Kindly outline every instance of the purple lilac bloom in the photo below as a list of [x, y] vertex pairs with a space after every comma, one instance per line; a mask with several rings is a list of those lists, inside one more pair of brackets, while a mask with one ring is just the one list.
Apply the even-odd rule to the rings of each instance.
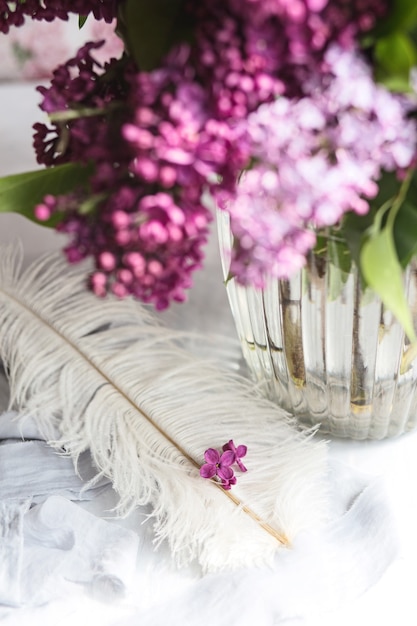
[[237, 12], [242, 11], [246, 12], [249, 21], [258, 24], [275, 17], [279, 19], [290, 42], [289, 47], [290, 53], [304, 61], [308, 52], [325, 49], [329, 43], [339, 43], [345, 47], [350, 46], [357, 40], [358, 35], [368, 31], [374, 27], [378, 19], [385, 16], [390, 5], [389, 0], [230, 0], [230, 4]]
[[[44, 97], [42, 108], [49, 113], [79, 111], [79, 118], [55, 121], [51, 129], [38, 123], [34, 140], [39, 162], [51, 165], [74, 161], [95, 164], [88, 189], [79, 189], [68, 195], [52, 200], [48, 198], [35, 209], [38, 218], [59, 211], [65, 215], [57, 229], [70, 235], [72, 241], [65, 249], [69, 262], [75, 262], [93, 255], [96, 268], [88, 283], [97, 295], [103, 296], [110, 291], [120, 297], [130, 294], [161, 309], [166, 308], [172, 300], [185, 300], [185, 290], [191, 287], [191, 276], [194, 270], [201, 267], [211, 214], [202, 202], [203, 193], [221, 180], [222, 191], [229, 195], [234, 191], [237, 174], [247, 159], [247, 152], [242, 151], [234, 131], [227, 123], [210, 117], [204, 90], [194, 79], [194, 72], [189, 62], [189, 47], [180, 45], [167, 60], [164, 67], [153, 72], [137, 72], [128, 64], [122, 74], [117, 60], [107, 67], [108, 72], [118, 65], [118, 81], [102, 80], [103, 70], [93, 59], [94, 45], [90, 43], [78, 52], [77, 57], [57, 69], [50, 88], [39, 88]], [[84, 116], [82, 110], [98, 109], [97, 114]]]
[[210, 448], [204, 452], [204, 458], [206, 462], [200, 469], [200, 476], [207, 479], [211, 479], [215, 477], [221, 478], [220, 479], [222, 487], [226, 490], [230, 490], [231, 486], [237, 482], [231, 466], [235, 461], [235, 455], [233, 451], [228, 450], [220, 454], [216, 449]]
[[[221, 206], [234, 199], [238, 175], [250, 160], [249, 142], [253, 143], [253, 156], [267, 160], [243, 175], [239, 189], [239, 201], [228, 204], [237, 236], [233, 267], [240, 279], [261, 285], [264, 268], [274, 262], [276, 276], [303, 265], [305, 256], [314, 243], [314, 234], [307, 226], [331, 223], [337, 210], [341, 216], [347, 203], [360, 213], [368, 207], [361, 194], [370, 197], [376, 189], [371, 173], [361, 168], [365, 159], [337, 153], [338, 168], [329, 168], [325, 150], [317, 150], [317, 138], [325, 132], [315, 125], [320, 115], [327, 119], [323, 102], [313, 102], [317, 87], [304, 88], [312, 76], [332, 75], [322, 58], [334, 39], [349, 48], [357, 34], [372, 27], [374, 18], [386, 9], [386, 1], [356, 0], [348, 5], [344, 0], [204, 0], [189, 5], [196, 25], [192, 45], [178, 44], [154, 72], [140, 72], [126, 58], [103, 67], [94, 60], [94, 44], [83, 47], [74, 59], [56, 69], [50, 88], [39, 88], [44, 98], [41, 108], [49, 114], [74, 114], [71, 119], [55, 119], [50, 125], [36, 124], [34, 143], [38, 161], [48, 166], [69, 162], [95, 163], [88, 187], [57, 198], [48, 197], [35, 210], [40, 219], [60, 210], [64, 217], [58, 228], [72, 238], [65, 251], [71, 263], [92, 255], [95, 266], [89, 285], [98, 296], [111, 292], [121, 297], [131, 294], [162, 309], [172, 300], [184, 300], [194, 270], [201, 266], [211, 215], [201, 198], [209, 190]], [[272, 155], [263, 155], [256, 133], [263, 127], [252, 117], [246, 130], [248, 113], [267, 115], [261, 106], [286, 93], [278, 102], [299, 102], [291, 114], [270, 110], [274, 123], [294, 128], [296, 137], [300, 121], [305, 144], [293, 143], [288, 153], [284, 135], [281, 142], [271, 138]], [[388, 159], [406, 162], [407, 145], [388, 140], [393, 151], [385, 150], [379, 166], [389, 168]], [[312, 173], [325, 174], [329, 198], [312, 197]], [[94, 3], [96, 16], [106, 19], [115, 16], [117, 1]], [[29, 0], [21, 6], [30, 7], [40, 19], [50, 5]], [[341, 175], [347, 176], [342, 204], [332, 204]], [[344, 114], [346, 138], [357, 120], [347, 103]], [[395, 112], [380, 95], [380, 109], [385, 108], [387, 134]], [[94, 4], [80, 0], [71, 4], [72, 10], [87, 13]], [[325, 137], [339, 147], [336, 122]], [[12, 17], [9, 5], [6, 24], [23, 19], [23, 8]], [[63, 0], [54, 6], [64, 20], [69, 5]], [[290, 190], [299, 183], [307, 183], [303, 197]], [[304, 127], [300, 118], [308, 119], [315, 107], [317, 119]], [[6, 16], [8, 4], [0, 0], [0, 15]], [[292, 167], [297, 160], [298, 172]]]
[[52, 21], [56, 19], [68, 20], [69, 14], [72, 13], [86, 16], [92, 13], [96, 19], [102, 19], [109, 23], [116, 17], [119, 0], [24, 0], [24, 2], [13, 0], [0, 0], [0, 32], [5, 33], [9, 32], [10, 27], [17, 26], [21, 26], [27, 18], [38, 20]]
[[[102, 78], [105, 70], [111, 72], [113, 67], [118, 67], [118, 60], [113, 60], [105, 68], [94, 59], [94, 51], [102, 46], [103, 42], [90, 43], [84, 45], [78, 52], [76, 56], [54, 70], [50, 87], [37, 87], [43, 98], [40, 108], [47, 114], [62, 114], [75, 113], [74, 119], [66, 119], [53, 122], [50, 127], [40, 123], [34, 125], [35, 132], [33, 141], [37, 160], [40, 164], [48, 166], [74, 161], [84, 163], [92, 160], [99, 162], [126, 160], [130, 156], [127, 152], [126, 147], [116, 133], [110, 135], [109, 126], [117, 126], [117, 116], [121, 114], [117, 104], [127, 95], [123, 74], [116, 80], [106, 81]], [[89, 117], [83, 117], [82, 109], [96, 109], [97, 113]], [[116, 104], [116, 110], [110, 109]]]
[[247, 159], [247, 153], [239, 142], [235, 131], [227, 122], [213, 118], [206, 92], [197, 81], [195, 71], [191, 64], [189, 45], [180, 45], [166, 59], [164, 67], [149, 73], [142, 72], [133, 76], [130, 97], [131, 109], [134, 113], [133, 120], [122, 129], [124, 137], [136, 153], [131, 168], [133, 173], [166, 190], [175, 190], [181, 204], [199, 201], [205, 186], [217, 186], [220, 177], [222, 190], [234, 191], [237, 174]]
[[211, 105], [216, 116], [229, 122], [244, 118], [262, 103], [273, 100], [277, 95], [301, 96], [303, 83], [320, 64], [327, 48], [336, 42], [346, 49], [354, 47], [359, 35], [371, 29], [379, 19], [385, 15], [389, 4], [387, 0], [202, 0], [190, 5], [196, 21], [193, 55], [198, 76], [211, 100]]
[[235, 456], [235, 462], [239, 468], [242, 472], [246, 472], [247, 469], [242, 462], [241, 459], [246, 456], [247, 452], [247, 446], [241, 445], [235, 446], [233, 440], [228, 440], [230, 441], [222, 446], [223, 451], [229, 450], [233, 452]]
[[403, 97], [392, 94], [373, 81], [371, 70], [357, 52], [344, 50], [337, 46], [331, 46], [325, 56], [321, 74], [314, 75], [305, 85], [306, 95], [299, 99], [280, 98], [272, 103], [263, 105], [249, 117], [246, 126], [255, 165], [242, 175], [236, 198], [227, 206], [236, 240], [231, 262], [231, 271], [241, 283], [263, 287], [266, 274], [281, 278], [288, 278], [305, 263], [305, 256], [315, 243], [314, 229], [337, 224], [345, 213], [352, 210], [362, 215], [369, 210], [368, 200], [378, 193], [378, 182], [383, 170], [401, 172], [413, 162], [417, 137], [416, 122], [408, 118], [411, 103]]
[[279, 31], [273, 25], [263, 24], [261, 29], [252, 29], [244, 3], [239, 10], [234, 11], [230, 1], [218, 0], [208, 0], [191, 6], [196, 21], [195, 32], [195, 42], [193, 46], [193, 58], [198, 77], [210, 99], [210, 105], [214, 116], [218, 119], [227, 120], [230, 125], [235, 120], [244, 119], [248, 113], [256, 109], [260, 103], [268, 101], [284, 91], [284, 85], [277, 75], [281, 60], [285, 55], [285, 43]]

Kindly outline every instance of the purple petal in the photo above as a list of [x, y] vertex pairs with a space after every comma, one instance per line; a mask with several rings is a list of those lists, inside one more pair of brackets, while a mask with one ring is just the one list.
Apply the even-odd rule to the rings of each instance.
[[207, 463], [217, 465], [220, 461], [220, 456], [218, 451], [212, 448], [210, 448], [205, 451], [204, 456], [204, 457], [207, 462]]
[[228, 466], [232, 465], [235, 461], [236, 457], [235, 453], [231, 450], [227, 450], [221, 455], [220, 459], [220, 463], [222, 467], [224, 466]]
[[240, 459], [236, 459], [236, 462], [239, 468], [242, 472], [246, 472], [247, 470], [247, 469], [241, 461]]
[[225, 451], [230, 450], [234, 452], [236, 451], [235, 446], [233, 442], [233, 440], [229, 440], [229, 442], [223, 445], [222, 449]]
[[245, 456], [247, 452], [247, 446], [243, 445], [239, 445], [236, 450], [236, 457], [241, 458]]
[[217, 471], [217, 466], [212, 464], [204, 464], [200, 469], [200, 476], [201, 476], [208, 479], [212, 478], [216, 475]]
[[217, 468], [217, 475], [222, 479], [229, 480], [233, 478], [234, 474], [234, 473], [230, 466], [222, 466]]
[[226, 480], [222, 480], [221, 485], [225, 490], [230, 490], [232, 485], [236, 484], [237, 480], [235, 476], [234, 476], [230, 479]]
[[167, 148], [163, 150], [160, 156], [164, 159], [172, 163], [180, 165], [188, 165], [192, 163], [194, 159], [193, 155], [180, 148]]

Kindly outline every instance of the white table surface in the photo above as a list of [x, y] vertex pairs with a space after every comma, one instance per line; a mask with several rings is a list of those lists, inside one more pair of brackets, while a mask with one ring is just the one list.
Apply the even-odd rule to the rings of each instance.
[[[360, 626], [394, 624], [401, 626], [415, 626], [417, 622], [417, 603], [414, 598], [417, 574], [417, 432], [398, 439], [376, 442], [331, 441], [329, 445], [331, 456], [382, 480], [385, 486], [388, 501], [396, 520], [401, 553], [376, 585], [349, 605], [341, 608], [337, 613], [327, 613], [309, 621], [308, 626]], [[0, 88], [0, 175], [15, 173], [37, 167], [31, 148], [31, 124], [43, 118], [37, 107], [38, 96], [31, 84], [2, 84]], [[214, 330], [226, 333], [232, 331], [232, 322], [222, 283], [215, 245], [211, 245], [206, 271], [196, 277], [196, 285], [188, 303], [174, 308], [166, 316], [168, 320], [180, 325], [185, 314], [192, 315], [193, 323], [198, 330]], [[81, 596], [66, 602], [56, 602], [37, 611], [11, 616], [4, 621], [8, 624], [47, 625], [88, 624], [113, 624], [132, 613], [132, 599], [111, 607]], [[21, 237], [29, 260], [47, 248], [60, 248], [61, 241], [56, 234], [34, 225], [15, 215], [0, 215], [0, 243], [9, 241], [16, 236]], [[156, 598], [166, 589], [185, 584], [178, 572], [168, 571], [165, 578], [152, 592]], [[124, 524], [134, 527], [138, 520], [132, 515]], [[138, 584], [144, 574], [138, 570]], [[151, 593], [149, 585], [145, 593]]]

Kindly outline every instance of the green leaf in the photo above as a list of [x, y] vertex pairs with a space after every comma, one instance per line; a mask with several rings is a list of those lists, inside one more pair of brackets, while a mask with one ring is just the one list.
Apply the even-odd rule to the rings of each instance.
[[184, 0], [126, 0], [122, 7], [122, 21], [119, 25], [127, 44], [129, 50], [141, 70], [149, 71], [157, 67], [162, 58], [179, 38], [185, 18], [181, 16]]
[[383, 72], [377, 71], [375, 75], [376, 81], [380, 83], [386, 87], [389, 91], [399, 93], [412, 93], [413, 91], [410, 82], [409, 75], [405, 76], [397, 75], [387, 75]]
[[[87, 184], [93, 170], [93, 165], [88, 166], [72, 163], [62, 165], [45, 169], [32, 171], [0, 178], [0, 212], [12, 212], [21, 214], [29, 219], [36, 221], [33, 210], [36, 205], [41, 202], [46, 194], [57, 195], [64, 194]], [[55, 225], [56, 219], [48, 222], [41, 222], [42, 225], [49, 226]]]
[[398, 31], [378, 40], [375, 46], [375, 58], [381, 69], [387, 76], [398, 80], [401, 78], [407, 80], [411, 69], [417, 62], [417, 53], [415, 45], [409, 36], [405, 33]]
[[417, 3], [413, 0], [396, 0], [391, 2], [391, 6], [387, 18], [380, 20], [375, 29], [375, 34], [378, 36], [384, 36], [398, 30], [412, 30], [417, 23]]
[[335, 267], [343, 273], [349, 274], [351, 267], [351, 257], [349, 249], [345, 241], [334, 236], [330, 236], [328, 243], [328, 257]]
[[331, 237], [330, 236], [328, 246], [328, 258], [330, 262], [329, 271], [328, 288], [328, 292], [330, 300], [334, 300], [340, 295], [344, 288], [348, 279], [352, 263], [349, 249], [344, 241], [338, 241]]
[[394, 199], [399, 193], [401, 186], [401, 182], [398, 178], [395, 172], [386, 172], [385, 170], [378, 181], [378, 192], [377, 196], [369, 201], [370, 204], [373, 209], [377, 209], [382, 206], [388, 201]]
[[81, 29], [87, 21], [88, 15], [79, 15], [78, 22], [79, 29]]
[[351, 258], [359, 267], [360, 261], [360, 254], [365, 230], [372, 226], [374, 214], [370, 211], [365, 215], [359, 215], [352, 211], [345, 215], [342, 225], [341, 232], [345, 238], [348, 247], [350, 251]]
[[402, 325], [410, 341], [416, 340], [411, 313], [404, 292], [402, 269], [397, 257], [394, 242], [393, 234], [390, 228], [386, 227], [379, 231], [372, 233], [367, 241], [363, 245], [360, 257], [360, 267], [367, 284], [379, 295], [385, 307], [391, 311]]
[[407, 266], [411, 259], [417, 252], [417, 206], [406, 201], [401, 206], [394, 223], [394, 237], [398, 258], [403, 268]]
[[372, 226], [378, 211], [388, 203], [392, 204], [400, 192], [401, 184], [395, 173], [389, 172], [384, 172], [378, 182], [379, 191], [376, 197], [369, 200], [370, 209], [368, 213], [364, 215], [359, 215], [352, 211], [346, 214], [342, 224], [341, 233], [345, 238], [353, 259], [358, 266], [360, 265], [360, 255], [363, 241], [367, 232]]

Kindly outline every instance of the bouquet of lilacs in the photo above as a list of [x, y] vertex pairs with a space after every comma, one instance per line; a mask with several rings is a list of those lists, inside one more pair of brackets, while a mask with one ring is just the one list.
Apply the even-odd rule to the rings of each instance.
[[417, 6], [414, 0], [75, 0], [0, 0], [0, 32], [6, 33], [29, 19], [67, 19], [70, 13], [79, 13], [80, 28], [89, 16], [113, 23], [124, 44], [122, 56], [102, 64], [95, 59], [101, 43], [84, 44], [75, 57], [55, 70], [50, 86], [39, 87], [48, 122], [35, 124], [34, 145], [38, 161], [46, 168], [0, 180], [0, 211], [17, 211], [69, 235], [65, 253], [70, 264], [91, 256], [95, 266], [87, 281], [98, 297], [111, 292], [122, 298], [130, 294], [161, 309], [184, 299], [194, 271], [202, 265], [213, 205], [229, 213], [234, 237], [230, 271], [240, 283], [262, 287], [267, 275], [286, 279], [305, 264], [307, 255], [331, 234], [359, 266], [365, 283], [377, 291], [403, 324], [411, 339], [414, 335], [402, 289], [402, 271], [417, 251], [417, 122], [417, 98], [413, 86], [413, 68], [416, 63]]

